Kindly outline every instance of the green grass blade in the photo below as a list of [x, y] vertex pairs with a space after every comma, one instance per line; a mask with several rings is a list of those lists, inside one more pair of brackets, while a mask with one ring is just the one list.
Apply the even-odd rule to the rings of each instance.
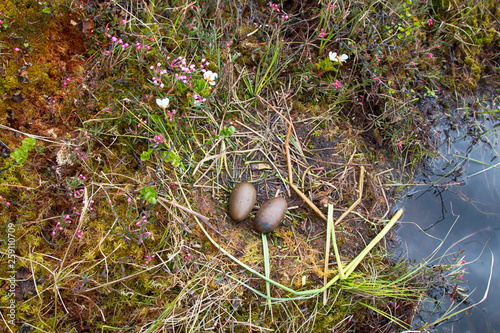
[[265, 275], [267, 279], [266, 282], [266, 286], [267, 302], [268, 308], [271, 313], [271, 318], [272, 316], [272, 306], [271, 302], [270, 285], [269, 281], [270, 279], [270, 262], [268, 245], [267, 236], [265, 233], [262, 233], [262, 245], [263, 249], [264, 261]]

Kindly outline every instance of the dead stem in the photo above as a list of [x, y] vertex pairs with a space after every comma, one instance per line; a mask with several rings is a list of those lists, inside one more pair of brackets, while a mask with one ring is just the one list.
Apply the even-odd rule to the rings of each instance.
[[334, 225], [336, 226], [337, 225], [361, 202], [363, 189], [364, 175], [365, 170], [363, 166], [361, 166], [360, 171], [359, 185], [358, 192], [359, 192], [358, 199], [341, 215], [337, 220]]
[[289, 177], [289, 184], [292, 189], [315, 211], [324, 221], [328, 221], [325, 215], [320, 211], [312, 201], [308, 199], [306, 195], [295, 186], [293, 184], [293, 174], [291, 171], [290, 150], [289, 152], [289, 139], [292, 126], [291, 122], [290, 124], [289, 122], [289, 127], [285, 144], [285, 148], [287, 160]]
[[289, 143], [290, 134], [292, 126], [293, 125], [289, 124], [285, 145], [287, 162], [288, 167], [289, 183], [292, 184], [293, 182], [293, 175], [292, 171], [290, 158]]
[[161, 197], [158, 197], [158, 200], [167, 203], [188, 213], [197, 217], [205, 222], [205, 223], [209, 221], [209, 218], [188, 208], [171, 201]]
[[327, 221], [327, 219], [325, 215], [317, 208], [315, 204], [306, 197], [297, 187], [292, 184], [290, 184], [290, 187], [307, 203], [323, 220]]
[[184, 211], [199, 218], [203, 223], [218, 235], [223, 238], [227, 241], [229, 246], [230, 246], [239, 253], [244, 254], [243, 252], [231, 245], [231, 241], [227, 238], [210, 224], [209, 221], [210, 219], [207, 217], [188, 208], [174, 202], [173, 202], [161, 197], [158, 197], [160, 204], [166, 208], [163, 203], [167, 203]]
[[[358, 199], [340, 216], [331, 228], [333, 228], [337, 225], [361, 202], [363, 189], [364, 175], [365, 168], [362, 165], [360, 169], [359, 188], [359, 192]], [[327, 281], [328, 271], [329, 258], [330, 252], [330, 235], [331, 229], [330, 231], [328, 227], [327, 233], [327, 237], [325, 257], [324, 268], [324, 284], [326, 285]], [[323, 299], [325, 305], [328, 298], [328, 293], [327, 295], [328, 290], [325, 289]], [[331, 241], [335, 243], [335, 239], [332, 239]], [[339, 268], [341, 264], [339, 261], [338, 266], [339, 264]]]

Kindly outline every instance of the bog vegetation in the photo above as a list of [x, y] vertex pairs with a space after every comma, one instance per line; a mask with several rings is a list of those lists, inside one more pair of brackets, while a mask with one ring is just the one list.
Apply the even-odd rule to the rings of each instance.
[[[53, 1], [5, 0], [0, 5], [0, 92], [3, 100], [0, 110], [0, 182], [1, 274], [2, 326], [4, 331], [69, 332], [251, 332], [396, 332], [410, 329], [414, 314], [430, 286], [441, 287], [445, 296], [461, 301], [461, 295], [448, 292], [460, 284], [464, 269], [458, 252], [435, 265], [433, 257], [420, 264], [391, 258], [388, 247], [398, 215], [391, 207], [420, 164], [433, 153], [431, 126], [435, 119], [448, 116], [422, 107], [428, 101], [442, 104], [450, 112], [483, 85], [498, 82], [500, 8], [497, 2], [456, 0], [292, 1], [269, 3], [258, 1], [57, 0]], [[256, 208], [278, 195], [287, 199], [288, 209], [281, 226], [263, 237], [252, 228], [253, 213], [240, 223], [228, 217], [228, 198], [237, 182], [251, 182], [257, 190]]]

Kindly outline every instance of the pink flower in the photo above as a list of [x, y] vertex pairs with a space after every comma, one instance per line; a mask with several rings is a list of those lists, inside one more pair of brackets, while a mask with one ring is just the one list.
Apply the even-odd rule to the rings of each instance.
[[429, 58], [433, 58], [433, 54], [431, 53], [428, 54]]
[[462, 259], [461, 264], [466, 264], [466, 262], [467, 261], [463, 260]]
[[321, 27], [320, 32], [318, 36], [320, 38], [324, 37], [326, 34], [323, 30], [323, 27], [322, 29]]
[[462, 272], [458, 277], [458, 279], [463, 280], [463, 277], [464, 273]]
[[145, 264], [148, 265], [151, 260], [157, 255], [153, 254], [152, 256], [145, 255], [146, 260], [147, 259]]
[[401, 148], [402, 146], [402, 144], [401, 139], [397, 144], [398, 148]]
[[340, 89], [341, 87], [341, 85], [340, 80], [339, 82], [336, 78], [335, 80], [335, 89]]
[[416, 63], [412, 61], [409, 63], [413, 66], [416, 66]]
[[432, 26], [433, 24], [433, 19], [429, 19], [428, 22], [428, 26]]

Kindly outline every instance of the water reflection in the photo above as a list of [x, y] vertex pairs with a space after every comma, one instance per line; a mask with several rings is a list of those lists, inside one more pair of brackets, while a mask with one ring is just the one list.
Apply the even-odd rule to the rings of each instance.
[[[410, 193], [400, 204], [405, 210], [398, 233], [401, 238], [400, 250], [402, 255], [418, 261], [429, 256], [452, 229], [443, 245], [438, 252], [438, 256], [448, 253], [457, 253], [464, 251], [460, 256], [465, 256], [467, 273], [463, 277], [463, 286], [472, 292], [471, 301], [475, 303], [481, 300], [487, 289], [491, 272], [492, 276], [488, 297], [483, 302], [473, 309], [454, 317], [437, 327], [438, 332], [500, 332], [500, 308], [497, 303], [500, 296], [500, 265], [492, 265], [495, 258], [500, 260], [500, 246], [497, 234], [500, 229], [500, 161], [499, 126], [490, 121], [484, 120], [473, 135], [465, 135], [458, 130], [451, 134], [445, 131], [444, 126], [436, 128], [443, 140], [440, 157], [434, 160], [430, 168], [418, 182], [427, 185], [415, 186]], [[435, 313], [435, 304], [425, 303], [420, 318], [415, 318], [416, 327], [424, 321], [436, 320], [442, 313]], [[447, 290], [444, 294], [441, 310], [446, 309], [452, 300]], [[487, 136], [481, 136], [482, 132], [493, 129]]]

